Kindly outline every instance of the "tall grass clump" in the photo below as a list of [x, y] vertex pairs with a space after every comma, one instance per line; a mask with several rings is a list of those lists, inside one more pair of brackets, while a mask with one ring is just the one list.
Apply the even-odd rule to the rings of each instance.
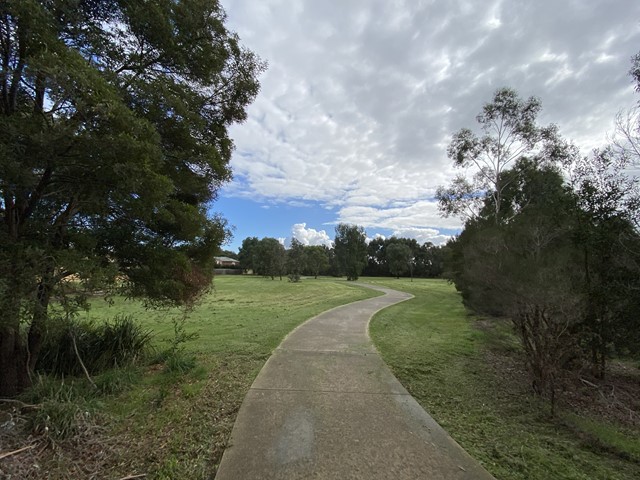
[[62, 321], [47, 334], [37, 366], [37, 370], [58, 376], [83, 374], [83, 366], [91, 373], [98, 373], [110, 368], [116, 368], [135, 365], [148, 355], [150, 351], [151, 331], [144, 328], [130, 315], [118, 315], [111, 321], [96, 325], [92, 323], [75, 319], [69, 319]]

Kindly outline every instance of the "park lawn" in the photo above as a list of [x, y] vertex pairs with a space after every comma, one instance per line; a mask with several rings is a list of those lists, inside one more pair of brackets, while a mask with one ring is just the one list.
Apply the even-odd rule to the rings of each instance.
[[[555, 419], [550, 418], [548, 404], [531, 396], [517, 340], [513, 336], [508, 322], [479, 318], [468, 314], [453, 286], [444, 281], [417, 279], [412, 282], [408, 280], [366, 278], [362, 281], [412, 293], [416, 298], [383, 310], [372, 319], [369, 332], [383, 358], [410, 393], [469, 453], [477, 459], [499, 480], [516, 479], [538, 480], [557, 479], [640, 479], [640, 431], [621, 427], [615, 423], [582, 411], [577, 414], [565, 407]], [[633, 374], [640, 380], [637, 368]]]
[[[110, 479], [146, 474], [145, 479], [213, 479], [241, 403], [253, 380], [273, 350], [292, 329], [313, 316], [334, 307], [381, 294], [337, 279], [305, 279], [297, 283], [250, 276], [221, 276], [215, 278], [213, 291], [192, 311], [184, 325], [184, 333], [198, 335], [184, 344], [184, 358], [195, 357], [196, 367], [167, 371], [166, 365], [159, 363], [137, 368], [107, 372], [94, 378], [96, 384], [112, 389], [114, 393], [89, 402], [98, 410], [95, 414], [104, 430], [100, 437], [88, 439], [76, 452], [71, 444], [78, 440], [67, 441], [46, 459], [40, 459], [52, 478], [92, 478]], [[145, 309], [141, 303], [114, 297], [111, 303], [95, 297], [86, 318], [98, 322], [111, 319], [118, 314], [132, 315], [153, 333], [154, 351], [158, 354], [167, 349], [174, 334], [174, 320], [182, 319], [182, 311], [171, 309], [162, 311]], [[84, 379], [66, 380], [81, 383]]]

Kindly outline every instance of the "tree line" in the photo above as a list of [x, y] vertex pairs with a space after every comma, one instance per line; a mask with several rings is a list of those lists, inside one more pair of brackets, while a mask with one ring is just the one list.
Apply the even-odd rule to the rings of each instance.
[[364, 228], [358, 225], [340, 224], [336, 226], [335, 244], [331, 247], [323, 245], [308, 246], [293, 238], [288, 249], [277, 239], [268, 237], [260, 239], [256, 237], [248, 237], [244, 239], [237, 255], [241, 269], [272, 278], [287, 276], [290, 280], [297, 281], [301, 275], [318, 277], [319, 275], [346, 276], [348, 280], [356, 280], [362, 275], [368, 276], [425, 277], [433, 278], [441, 276], [444, 269], [445, 246], [436, 246], [429, 242], [420, 245], [415, 239], [392, 237], [388, 239], [376, 238], [368, 242]]
[[[637, 179], [627, 174], [628, 167], [640, 165], [638, 107], [618, 121], [618, 135], [613, 143], [585, 157], [580, 155], [577, 148], [560, 136], [555, 126], [540, 126], [537, 119], [541, 106], [537, 98], [522, 99], [511, 89], [504, 88], [497, 91], [477, 117], [482, 132], [479, 137], [468, 128], [455, 133], [447, 153], [455, 165], [466, 169], [467, 174], [456, 177], [451, 184], [438, 189], [439, 208], [444, 215], [458, 215], [464, 219], [464, 228], [460, 235], [448, 243], [445, 275], [453, 281], [467, 306], [476, 312], [510, 318], [523, 347], [534, 391], [549, 397], [553, 409], [560, 371], [589, 367], [596, 377], [605, 377], [607, 359], [615, 355], [640, 355], [640, 235], [638, 231], [640, 196]], [[636, 56], [632, 73], [640, 91], [640, 56]]]

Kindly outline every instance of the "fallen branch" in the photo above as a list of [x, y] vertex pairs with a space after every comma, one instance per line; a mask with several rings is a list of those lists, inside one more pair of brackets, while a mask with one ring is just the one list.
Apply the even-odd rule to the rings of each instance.
[[144, 477], [148, 474], [145, 473], [145, 474], [132, 475], [121, 478], [120, 480], [131, 480]]
[[592, 387], [595, 388], [600, 388], [599, 386], [589, 381], [585, 380], [585, 379], [580, 377], [580, 381], [587, 385]]
[[13, 451], [0, 454], [0, 460], [5, 458], [19, 453], [24, 451], [29, 450], [35, 447], [35, 443], [34, 445], [30, 445]]
[[75, 353], [82, 369], [87, 379], [93, 387], [97, 389], [98, 388], [97, 386], [92, 379], [79, 353], [76, 342], [75, 337], [76, 336], [72, 334], [71, 336]]
[[37, 409], [41, 407], [41, 405], [37, 404], [27, 404], [18, 400], [12, 399], [0, 399], [0, 402], [13, 404], [14, 405], [18, 408], [23, 409], [33, 409], [33, 410]]

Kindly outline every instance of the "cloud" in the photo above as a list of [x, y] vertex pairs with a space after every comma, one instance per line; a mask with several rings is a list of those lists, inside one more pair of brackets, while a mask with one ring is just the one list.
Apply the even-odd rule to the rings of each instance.
[[287, 239], [286, 245], [290, 246], [293, 237], [305, 246], [318, 245], [325, 245], [330, 247], [334, 244], [324, 229], [319, 231], [312, 228], [306, 228], [306, 222], [292, 225], [291, 233], [291, 237]]
[[636, 102], [627, 72], [640, 43], [640, 1], [618, 0], [613, 8], [609, 1], [558, 2], [554, 0], [491, 0], [484, 2], [347, 1], [283, 0], [222, 0], [229, 14], [230, 26], [239, 33], [243, 43], [269, 62], [269, 68], [262, 78], [262, 88], [245, 124], [231, 128], [236, 148], [231, 164], [237, 180], [225, 190], [226, 194], [266, 202], [318, 202], [337, 211], [336, 221], [351, 222], [373, 228], [420, 232], [429, 239], [429, 230], [460, 228], [460, 221], [440, 218], [433, 197], [436, 187], [449, 181], [454, 173], [445, 152], [452, 133], [463, 127], [475, 127], [475, 116], [498, 87], [513, 86], [523, 97], [538, 95], [543, 101], [542, 123], [557, 123], [562, 134], [576, 142], [586, 152], [603, 143], [617, 111]]
[[411, 238], [416, 240], [421, 245], [427, 242], [429, 242], [435, 245], [440, 245], [445, 243], [452, 237], [449, 235], [443, 235], [438, 230], [431, 228], [407, 228], [405, 229], [395, 230], [392, 236], [400, 238]]

